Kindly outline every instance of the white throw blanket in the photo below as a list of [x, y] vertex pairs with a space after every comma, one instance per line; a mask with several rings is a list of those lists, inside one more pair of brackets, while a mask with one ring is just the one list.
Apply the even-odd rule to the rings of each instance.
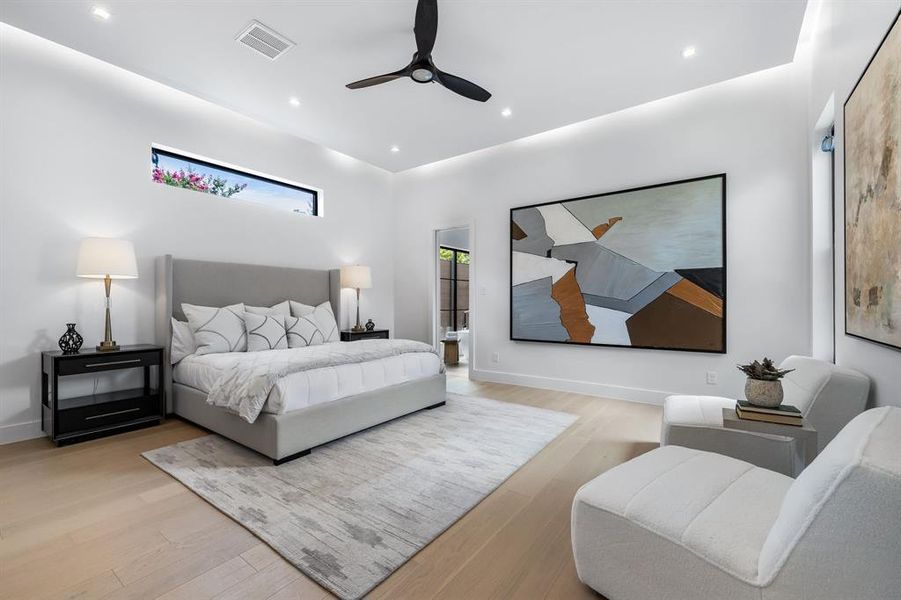
[[272, 389], [280, 378], [298, 372], [339, 365], [364, 362], [409, 353], [436, 352], [434, 348], [422, 342], [400, 339], [372, 339], [353, 342], [338, 342], [293, 349], [249, 352], [221, 375], [214, 385], [207, 398], [208, 404], [224, 408], [251, 423], [257, 419]]

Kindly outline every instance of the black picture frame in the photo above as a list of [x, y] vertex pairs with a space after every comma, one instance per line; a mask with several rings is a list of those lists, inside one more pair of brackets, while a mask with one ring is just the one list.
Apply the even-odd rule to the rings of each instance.
[[[568, 346], [582, 346], [602, 348], [610, 348], [656, 350], [713, 354], [724, 354], [728, 353], [727, 322], [728, 277], [727, 272], [727, 173], [695, 177], [630, 188], [520, 206], [511, 207], [507, 227], [509, 242], [508, 288], [509, 292], [509, 329], [508, 334], [511, 341], [532, 343], [557, 344]], [[510, 230], [513, 220], [514, 211], [575, 201], [640, 191], [707, 180], [721, 178], [721, 216], [723, 271], [723, 284], [722, 348], [716, 350], [656, 346], [611, 344], [557, 340], [540, 340], [515, 337], [513, 329], [513, 237]]]
[[901, 346], [896, 345], [855, 333], [850, 332], [848, 328], [848, 308], [847, 304], [848, 292], [848, 268], [847, 211], [848, 196], [847, 187], [848, 174], [847, 149], [847, 106], [850, 102], [873, 62], [877, 57], [896, 26], [901, 26], [901, 10], [899, 10], [886, 31], [848, 95], [842, 106], [843, 126], [842, 144], [843, 186], [842, 208], [843, 244], [843, 296], [842, 300], [844, 327], [844, 335], [897, 351], [901, 351]]

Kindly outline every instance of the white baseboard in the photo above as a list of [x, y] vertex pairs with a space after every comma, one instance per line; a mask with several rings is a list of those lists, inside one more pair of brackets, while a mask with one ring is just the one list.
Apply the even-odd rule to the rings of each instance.
[[524, 386], [559, 391], [578, 393], [589, 395], [656, 405], [662, 405], [666, 397], [675, 393], [664, 391], [596, 383], [592, 382], [521, 374], [490, 370], [477, 369], [473, 367], [471, 374], [475, 380]]
[[35, 421], [10, 425], [0, 426], [0, 445], [42, 437], [44, 433], [41, 429], [41, 422], [39, 420]]

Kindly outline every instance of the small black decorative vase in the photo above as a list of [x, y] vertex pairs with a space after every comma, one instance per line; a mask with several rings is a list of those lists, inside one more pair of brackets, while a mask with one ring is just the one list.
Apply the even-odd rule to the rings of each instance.
[[83, 344], [83, 337], [75, 330], [76, 324], [74, 323], [67, 323], [67, 331], [59, 338], [58, 345], [64, 354], [73, 354], [78, 353]]
[[375, 323], [370, 319], [365, 323], [365, 327], [366, 331], [373, 331], [375, 327]]

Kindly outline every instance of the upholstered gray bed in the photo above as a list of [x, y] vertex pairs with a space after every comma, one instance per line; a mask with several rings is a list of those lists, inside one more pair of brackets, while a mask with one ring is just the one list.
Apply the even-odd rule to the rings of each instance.
[[168, 255], [157, 258], [156, 268], [156, 343], [166, 348], [165, 373], [164, 380], [167, 411], [264, 454], [278, 464], [305, 454], [315, 447], [412, 412], [441, 405], [445, 400], [445, 374], [441, 373], [281, 414], [262, 413], [252, 424], [218, 406], [208, 405], [206, 392], [173, 381], [168, 352], [172, 334], [170, 316], [183, 321], [182, 303], [210, 306], [223, 306], [243, 302], [249, 305], [268, 306], [290, 299], [311, 305], [330, 301], [335, 315], [341, 316], [339, 271], [301, 269], [178, 259]]

